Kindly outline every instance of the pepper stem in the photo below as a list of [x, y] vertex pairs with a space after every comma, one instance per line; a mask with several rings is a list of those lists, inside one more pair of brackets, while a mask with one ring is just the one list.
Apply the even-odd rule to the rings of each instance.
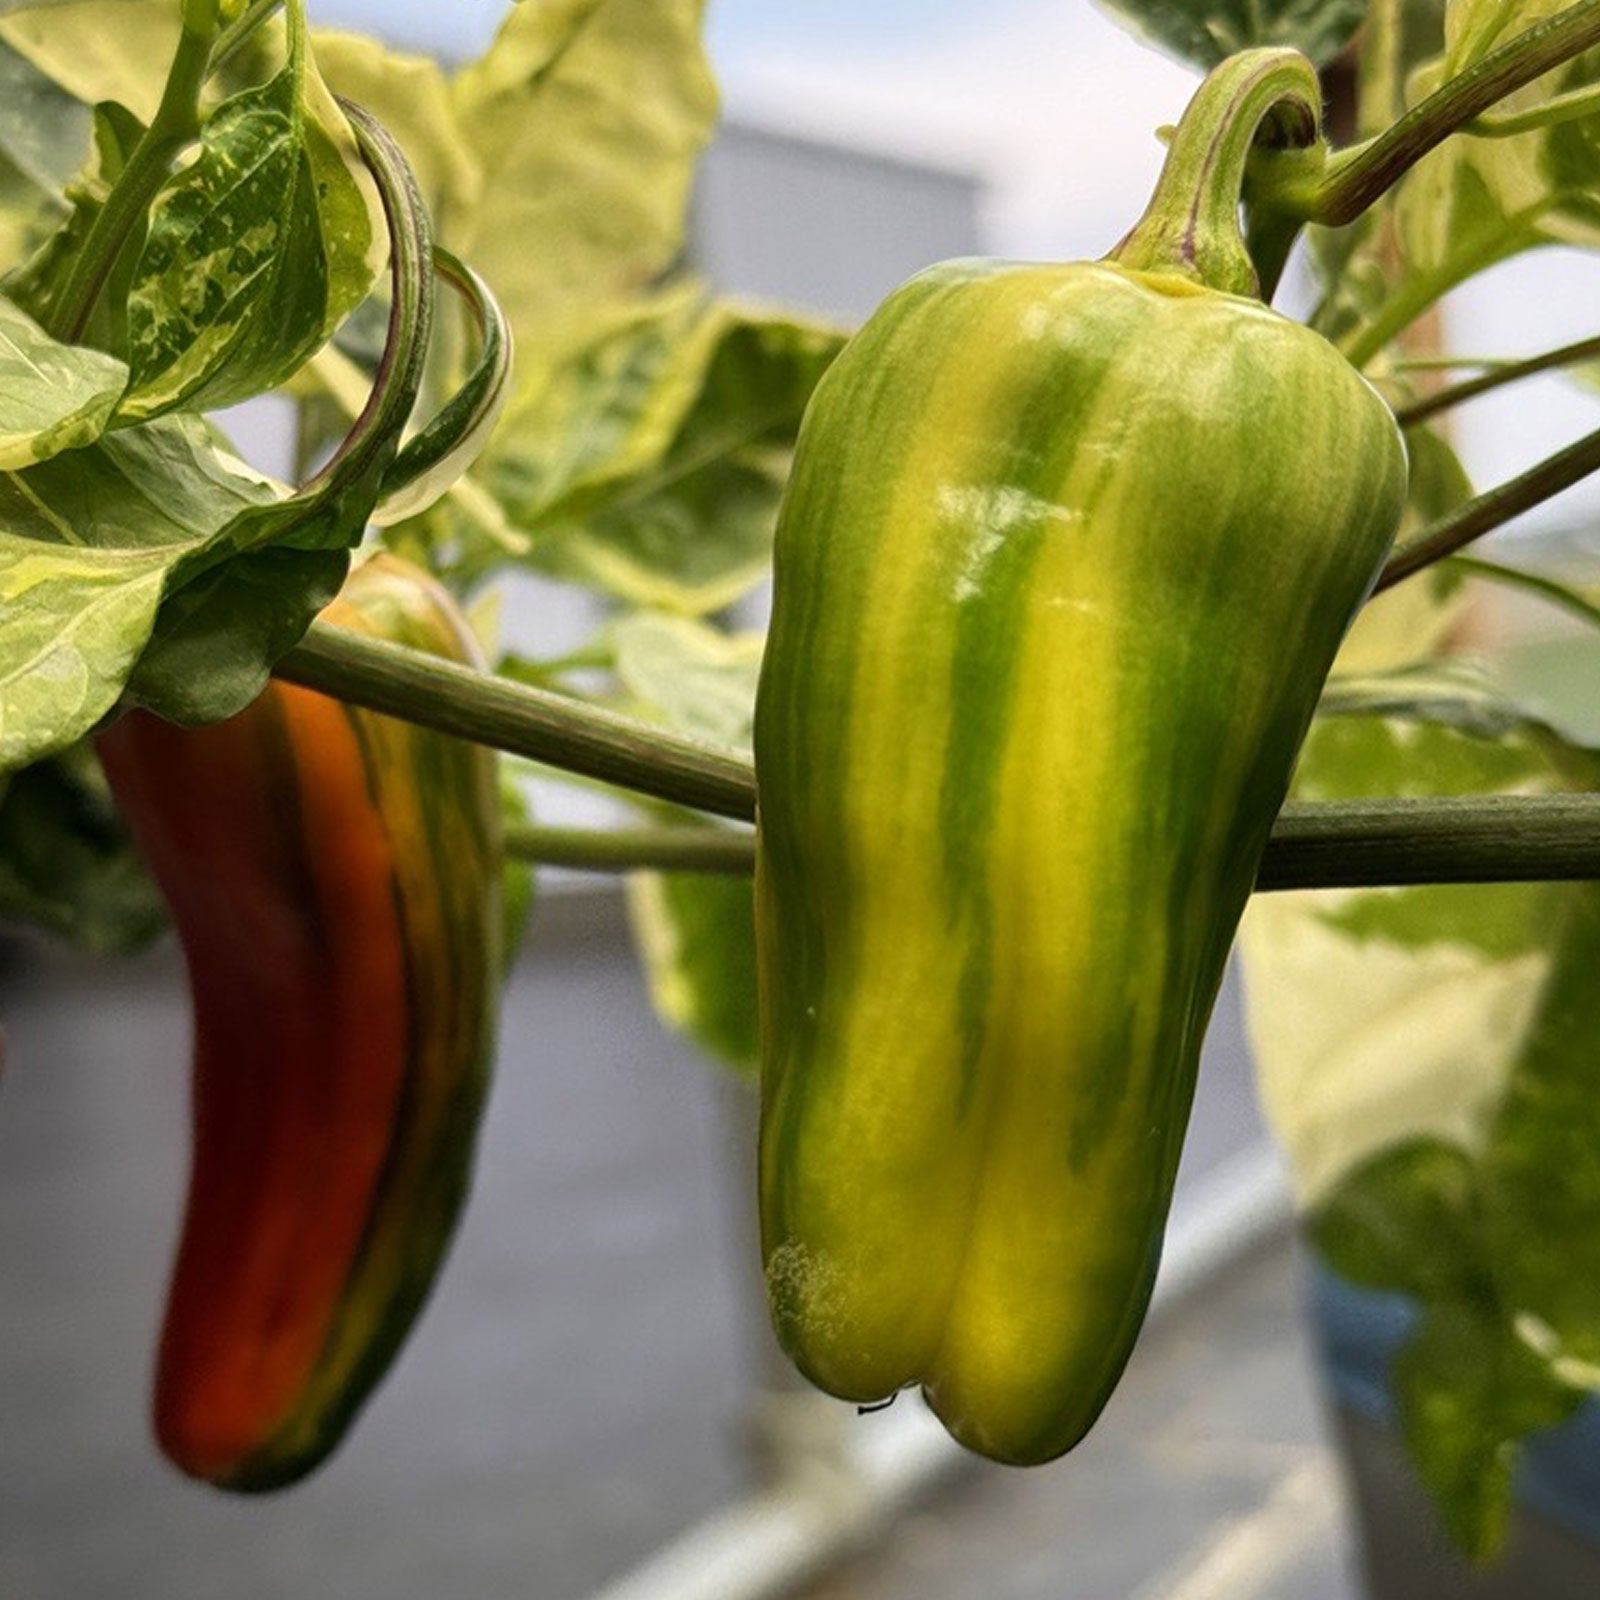
[[1262, 47], [1225, 59], [1203, 82], [1180, 120], [1152, 200], [1139, 222], [1107, 258], [1129, 269], [1179, 275], [1217, 290], [1252, 297], [1260, 295], [1260, 280], [1244, 237], [1240, 212], [1247, 162], [1258, 142], [1281, 148], [1314, 147], [1321, 138], [1321, 87], [1311, 62], [1296, 50]]

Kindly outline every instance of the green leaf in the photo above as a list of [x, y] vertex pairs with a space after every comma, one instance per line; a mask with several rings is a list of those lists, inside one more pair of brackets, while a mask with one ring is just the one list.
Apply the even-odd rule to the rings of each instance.
[[128, 370], [122, 363], [95, 350], [61, 344], [8, 298], [0, 295], [0, 471], [16, 470], [93, 441], [102, 433], [127, 382]]
[[[4, 279], [6, 292], [38, 321], [48, 322], [57, 298], [104, 205], [111, 188], [124, 171], [130, 155], [144, 133], [144, 126], [131, 112], [111, 101], [97, 106], [93, 112], [94, 154], [86, 169], [67, 186], [66, 197], [71, 207], [56, 229], [21, 267]], [[84, 342], [120, 356], [126, 352], [126, 301], [134, 269], [146, 238], [143, 222], [134, 228], [113, 269], [105, 292], [100, 295], [84, 335]]]
[[317, 65], [330, 90], [363, 106], [398, 140], [413, 168], [425, 201], [442, 238], [454, 239], [458, 218], [471, 216], [483, 196], [483, 174], [477, 157], [469, 147], [458, 122], [447, 76], [438, 63], [429, 57], [397, 51], [370, 37], [338, 30], [318, 28], [311, 33]]
[[225, 100], [205, 126], [199, 156], [172, 179], [152, 209], [149, 234], [128, 295], [128, 342], [133, 381], [121, 414], [145, 419], [182, 405], [194, 409], [227, 405], [273, 388], [296, 371], [367, 294], [375, 278], [379, 234], [372, 198], [348, 128], [316, 73], [306, 42], [302, 7], [291, 6], [288, 63], [271, 81]]
[[630, 602], [696, 614], [726, 606], [768, 575], [773, 528], [795, 436], [809, 396], [844, 340], [839, 330], [706, 299], [699, 286], [687, 282], [629, 310], [553, 375], [535, 376], [508, 411], [483, 472], [512, 525], [532, 536], [529, 563], [561, 577], [591, 584]]
[[1582, 1396], [1555, 1378], [1547, 1366], [1494, 1316], [1464, 1304], [1450, 1303], [1432, 1308], [1395, 1363], [1394, 1383], [1402, 1430], [1414, 1465], [1433, 1497], [1448, 1531], [1469, 1559], [1485, 1564], [1502, 1550], [1510, 1511], [1513, 1475], [1521, 1440], [1528, 1434], [1567, 1420]]
[[1552, 971], [1489, 1137], [1484, 1159], [1488, 1217], [1501, 1292], [1508, 1307], [1554, 1371], [1576, 1384], [1600, 1390], [1600, 1048], [1600, 887], [1584, 885], [1574, 891]]
[[585, 323], [594, 311], [627, 299], [673, 263], [681, 249], [693, 167], [713, 128], [717, 98], [699, 35], [704, 0], [543, 0], [511, 9], [490, 49], [452, 82], [451, 97], [460, 131], [483, 176], [482, 191], [448, 219], [444, 237], [493, 286], [516, 331], [524, 372], [545, 368], [585, 339]]
[[618, 680], [636, 711], [689, 735], [746, 752], [751, 744], [754, 701], [764, 642], [757, 632], [729, 634], [699, 621], [642, 611], [614, 622], [606, 631]]
[[[1477, 1152], [1531, 1024], [1572, 886], [1515, 884], [1308, 892], [1254, 897], [1241, 927], [1249, 1024], [1263, 1100], [1274, 1129], [1290, 1153], [1297, 1186], [1308, 1203], [1317, 1203], [1345, 1173], [1391, 1143], [1429, 1135]], [[1421, 668], [1334, 682], [1305, 746], [1292, 793], [1303, 799], [1562, 791], [1596, 786], [1596, 759], [1501, 698], [1482, 678], [1460, 669]]]
[[752, 882], [746, 877], [686, 874], [635, 874], [629, 878], [628, 899], [632, 927], [654, 1006], [665, 1024], [689, 1037], [720, 1062], [742, 1073], [753, 1073], [759, 1065], [759, 1033]]
[[[1404, 264], [1404, 280], [1394, 288], [1403, 303], [1422, 296], [1428, 302], [1473, 273], [1521, 251], [1551, 242], [1600, 247], [1600, 118], [1597, 114], [1508, 138], [1454, 137], [1417, 165], [1399, 188], [1396, 211]], [[1570, 0], [1454, 0], [1446, 12], [1446, 49], [1442, 60], [1417, 75], [1410, 97], [1413, 103], [1537, 22], [1566, 8]], [[1600, 53], [1590, 52], [1513, 95], [1496, 108], [1496, 117], [1524, 110], [1600, 77]]]
[[106, 435], [99, 442], [18, 472], [0, 473], [0, 771], [24, 766], [78, 741], [114, 704], [146, 643], [165, 595], [221, 557], [249, 513], [278, 499], [273, 487], [218, 447], [210, 430], [196, 418], [172, 418]]
[[1363, 1285], [1425, 1298], [1492, 1299], [1492, 1285], [1486, 1287], [1475, 1163], [1465, 1150], [1440, 1140], [1424, 1138], [1392, 1144], [1345, 1177], [1333, 1194], [1309, 1220], [1309, 1235], [1326, 1262], [1342, 1275]]
[[334, 599], [348, 574], [351, 558], [346, 550], [311, 551], [271, 547], [228, 561], [172, 594], [160, 608], [150, 639], [125, 687], [129, 700], [182, 725], [199, 726], [227, 719], [252, 703], [266, 689], [272, 666], [302, 638], [318, 613]]
[[1320, 65], [1333, 58], [1353, 34], [1368, 10], [1369, 0], [1098, 0], [1101, 5], [1147, 40], [1207, 70], [1232, 53], [1255, 46], [1272, 45], [1297, 47]]
[[351, 475], [335, 474], [298, 492], [243, 510], [207, 545], [208, 570], [190, 569], [183, 589], [173, 585], [159, 613], [151, 639], [126, 687], [131, 700], [181, 725], [205, 725], [238, 714], [265, 689], [274, 663], [300, 640], [320, 610], [335, 597], [348, 571], [350, 551], [360, 540], [392, 453], [392, 441]]
[[54, 759], [0, 779], [0, 922], [35, 928], [95, 954], [124, 954], [143, 947], [166, 925], [164, 899], [146, 872], [89, 748], [80, 745]]

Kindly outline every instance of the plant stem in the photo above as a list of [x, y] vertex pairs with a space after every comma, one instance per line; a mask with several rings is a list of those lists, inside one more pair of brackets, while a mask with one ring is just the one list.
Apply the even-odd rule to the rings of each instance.
[[[1565, 10], [1527, 29], [1442, 86], [1376, 138], [1333, 156], [1317, 184], [1298, 198], [1302, 219], [1338, 227], [1357, 218], [1422, 158], [1448, 137], [1509, 95], [1600, 42], [1600, 0], [1579, 0]], [[1286, 188], [1283, 199], [1292, 204], [1292, 187]]]
[[[1315, 888], [1370, 887], [1439, 882], [1476, 883], [1600, 878], [1600, 795], [1502, 796], [1286, 805], [1276, 822], [1256, 883], [1257, 892]], [[747, 875], [754, 870], [755, 835], [725, 829], [672, 826], [612, 830], [529, 827], [508, 832], [505, 848], [514, 856], [546, 864], [605, 873], [649, 869]]]
[[1413, 426], [1441, 412], [1504, 385], [1547, 371], [1600, 355], [1600, 337], [1592, 337], [1522, 360], [1496, 364], [1488, 371], [1396, 409], [1396, 418], [1402, 427]]
[[93, 224], [48, 319], [48, 331], [64, 342], [75, 343], [82, 335], [126, 242], [165, 182], [175, 159], [200, 131], [200, 96], [209, 71], [215, 32], [215, 15], [210, 32], [194, 31], [186, 16], [160, 105], [150, 125], [134, 149]]
[[478, 327], [479, 352], [471, 372], [441, 411], [404, 446], [384, 474], [383, 495], [370, 520], [384, 528], [426, 511], [459, 480], [481, 452], [504, 407], [511, 383], [514, 339], [510, 323], [484, 279], [446, 249], [434, 247], [432, 271], [465, 301]]
[[1505, 483], [1478, 496], [1428, 527], [1394, 553], [1373, 590], [1378, 593], [1458, 550], [1600, 469], [1600, 430], [1596, 430]]
[[525, 826], [506, 829], [505, 848], [507, 855], [539, 863], [599, 872], [621, 872], [646, 869], [739, 875], [754, 871], [754, 834], [717, 827], [659, 826], [607, 829]]
[[[318, 623], [303, 644], [278, 664], [278, 676], [365, 707], [670, 801], [748, 821], [755, 812], [755, 777], [747, 759], [545, 691], [523, 687], [403, 646]], [[1286, 805], [1275, 826], [1256, 886], [1263, 890], [1447, 882], [1486, 882], [1600, 878], [1600, 794], [1298, 804]], [[750, 836], [727, 831], [681, 828], [628, 830], [617, 836], [562, 829], [521, 829], [514, 837], [521, 855], [611, 871], [647, 866], [742, 871], [753, 850]]]
[[735, 753], [670, 734], [650, 725], [544, 690], [523, 686], [399, 645], [317, 622], [300, 645], [277, 664], [275, 675], [358, 705], [668, 801], [742, 820], [752, 820], [755, 809], [754, 773], [749, 762]]
[[1405, 885], [1440, 882], [1467, 883], [1600, 879], [1600, 793], [1546, 796], [1503, 796], [1291, 804], [1279, 815], [1256, 885], [1257, 890]]

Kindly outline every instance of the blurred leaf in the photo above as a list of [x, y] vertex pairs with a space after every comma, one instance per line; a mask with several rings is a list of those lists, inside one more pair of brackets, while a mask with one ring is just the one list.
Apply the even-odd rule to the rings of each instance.
[[1335, 56], [1355, 31], [1368, 10], [1369, 0], [1098, 0], [1101, 5], [1149, 41], [1207, 70], [1230, 54], [1255, 46], [1293, 46], [1321, 65]]
[[174, 417], [109, 434], [94, 444], [17, 472], [0, 473], [0, 771], [27, 765], [79, 740], [114, 705], [151, 632], [163, 597], [214, 562], [247, 514], [277, 501], [275, 489], [219, 447], [211, 430], [196, 417]]
[[1457, 1146], [1426, 1137], [1390, 1145], [1350, 1174], [1310, 1220], [1309, 1235], [1326, 1262], [1342, 1275], [1365, 1286], [1427, 1298], [1452, 1297], [1480, 1301], [1493, 1290], [1485, 1281], [1476, 1171], [1471, 1156]]
[[[1416, 166], [1397, 190], [1397, 216], [1405, 279], [1395, 290], [1402, 298], [1423, 295], [1429, 303], [1462, 279], [1508, 256], [1547, 242], [1600, 247], [1600, 117], [1600, 113], [1506, 138], [1454, 137]], [[1446, 12], [1446, 50], [1442, 60], [1418, 73], [1409, 97], [1412, 103], [1542, 19], [1565, 9], [1570, 0], [1454, 0]], [[1504, 100], [1492, 115], [1516, 114], [1600, 77], [1600, 52], [1590, 52]]]
[[606, 629], [618, 680], [638, 711], [683, 733], [735, 749], [749, 751], [755, 693], [765, 641], [759, 633], [729, 634], [699, 621], [641, 611], [616, 621]]
[[535, 377], [509, 409], [485, 467], [485, 479], [515, 526], [533, 536], [529, 564], [640, 604], [693, 613], [720, 608], [743, 594], [769, 572], [772, 533], [795, 434], [810, 395], [843, 341], [835, 329], [705, 299], [699, 285], [681, 284], [613, 319], [607, 331], [551, 376]]
[[[1301, 1196], [1315, 1203], [1351, 1168], [1391, 1143], [1425, 1135], [1477, 1150], [1533, 1017], [1572, 885], [1508, 884], [1307, 892], [1253, 898], [1241, 928], [1249, 1023], [1265, 1110], [1290, 1154]], [[1292, 793], [1315, 800], [1508, 792], [1535, 793], [1595, 787], [1600, 770], [1594, 758], [1502, 699], [1466, 670], [1433, 668], [1338, 681], [1331, 686], [1302, 754]]]
[[22, 468], [95, 440], [104, 429], [127, 381], [127, 369], [121, 362], [94, 350], [65, 345], [51, 337], [9, 299], [0, 295], [0, 472]]
[[483, 171], [478, 157], [468, 145], [455, 112], [448, 76], [433, 58], [396, 50], [371, 37], [339, 30], [316, 28], [311, 35], [317, 66], [332, 91], [363, 106], [395, 137], [412, 165], [440, 241], [459, 251], [459, 233], [473, 218], [484, 194]]
[[60, 190], [83, 162], [89, 146], [89, 114], [85, 107], [28, 59], [5, 43], [0, 41], [0, 153], [44, 196]]
[[[1525, 1435], [1565, 1419], [1585, 1388], [1600, 1387], [1600, 1066], [1600, 884], [1422, 886], [1258, 897], [1246, 915], [1242, 940], [1251, 1031], [1267, 1113], [1290, 1150], [1301, 1194], [1315, 1206], [1310, 1232], [1325, 1260], [1354, 1282], [1415, 1297], [1421, 1318], [1392, 1373], [1407, 1448], [1451, 1535], [1476, 1561], [1492, 1557], [1504, 1539], [1516, 1453]], [[1299, 798], [1590, 790], [1600, 787], [1600, 758], [1508, 703], [1482, 678], [1459, 666], [1420, 666], [1330, 685], [1294, 779]]]
[[[46, 321], [109, 194], [145, 129], [133, 114], [112, 101], [97, 105], [93, 114], [93, 154], [86, 168], [66, 186], [70, 210], [30, 258], [3, 280], [7, 292], [36, 319]], [[132, 229], [84, 331], [83, 342], [122, 357], [127, 354], [126, 317], [128, 291], [147, 232], [142, 223]]]
[[1570, 885], [1552, 937], [1556, 954], [1497, 1107], [1477, 1149], [1421, 1139], [1393, 1145], [1344, 1176], [1312, 1220], [1311, 1237], [1330, 1266], [1357, 1283], [1411, 1295], [1420, 1303], [1421, 1321], [1395, 1362], [1392, 1379], [1408, 1449], [1452, 1536], [1475, 1561], [1493, 1557], [1504, 1539], [1516, 1456], [1524, 1436], [1567, 1419], [1586, 1392], [1600, 1389], [1600, 1083], [1595, 1043], [1600, 1031], [1600, 986], [1593, 981], [1600, 954], [1600, 885]]
[[198, 157], [170, 180], [151, 211], [149, 234], [128, 294], [128, 337], [132, 384], [121, 414], [142, 420], [181, 405], [196, 409], [226, 405], [273, 388], [298, 369], [370, 290], [381, 258], [382, 231], [375, 193], [358, 157], [350, 130], [318, 76], [305, 37], [302, 6], [291, 4], [288, 61], [270, 82], [232, 96], [206, 121]]
[[147, 873], [116, 810], [90, 749], [81, 745], [52, 760], [0, 779], [0, 922], [35, 928], [95, 954], [132, 952], [149, 942], [166, 923], [164, 901]]
[[1449, 1303], [1431, 1308], [1395, 1363], [1394, 1382], [1402, 1429], [1413, 1462], [1456, 1543], [1471, 1560], [1485, 1564], [1502, 1550], [1509, 1517], [1513, 1475], [1520, 1444], [1525, 1435], [1564, 1421], [1576, 1409], [1582, 1394], [1566, 1386], [1493, 1315], [1462, 1303]]
[[1574, 890], [1553, 969], [1491, 1133], [1485, 1157], [1488, 1214], [1498, 1281], [1506, 1302], [1553, 1368], [1574, 1382], [1600, 1389], [1600, 887], [1586, 884]]
[[[501, 952], [503, 968], [508, 976], [519, 954], [526, 936], [536, 894], [536, 875], [533, 863], [507, 853], [504, 857], [502, 871], [502, 923]], [[525, 787], [507, 760], [497, 763], [503, 825], [508, 829], [527, 825], [532, 819], [532, 805]]]
[[[182, 26], [178, 0], [58, 0], [46, 6], [13, 11], [0, 20], [0, 39], [86, 107], [108, 100], [120, 102], [147, 124], [157, 109]], [[82, 160], [81, 143], [71, 164], [75, 168]]]
[[[717, 1060], [739, 1072], [753, 1072], [760, 1061], [753, 886], [749, 876], [650, 872], [630, 876], [628, 895], [634, 937], [655, 1009], [665, 1025], [687, 1035]], [[613, 622], [602, 634], [596, 654], [607, 653], [628, 709], [684, 734], [747, 750], [763, 641], [758, 633], [728, 634], [704, 622], [643, 612]], [[647, 814], [689, 827], [698, 820], [674, 808], [648, 807]]]
[[628, 894], [631, 923], [655, 1008], [666, 1025], [685, 1034], [722, 1063], [744, 1074], [756, 1071], [760, 1054], [756, 975], [753, 890], [750, 878], [737, 876], [651, 873], [630, 876]]
[[700, 40], [702, 0], [544, 0], [511, 9], [490, 49], [454, 79], [450, 95], [463, 136], [485, 177], [480, 202], [452, 225], [451, 243], [493, 286], [516, 330], [525, 373], [544, 368], [585, 340], [584, 324], [594, 310], [631, 297], [673, 263], [681, 248], [692, 172], [713, 125], [717, 97]]
[[60, 191], [81, 162], [88, 145], [89, 117], [84, 107], [0, 39], [0, 271], [35, 248], [40, 238], [66, 214]]

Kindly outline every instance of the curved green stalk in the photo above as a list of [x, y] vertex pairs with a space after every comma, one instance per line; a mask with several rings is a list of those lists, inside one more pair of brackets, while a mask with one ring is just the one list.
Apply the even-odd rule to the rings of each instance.
[[1507, 384], [1600, 355], [1600, 336], [1593, 336], [1522, 360], [1490, 363], [1456, 363], [1460, 365], [1487, 365], [1489, 370], [1397, 409], [1394, 414], [1402, 427], [1414, 426], [1441, 412]]
[[432, 254], [435, 274], [464, 300], [478, 325], [479, 355], [465, 382], [434, 419], [404, 446], [383, 477], [383, 497], [371, 518], [378, 526], [389, 526], [425, 511], [459, 479], [486, 444], [509, 395], [513, 356], [513, 331], [500, 305], [482, 277], [447, 250], [436, 246]]
[[1258, 140], [1300, 150], [1315, 145], [1320, 136], [1321, 88], [1310, 62], [1296, 50], [1257, 49], [1228, 58], [1207, 77], [1185, 111], [1175, 133], [1157, 187], [1143, 217], [1108, 257], [1128, 269], [1176, 274], [1229, 293], [1255, 297], [1261, 290], [1260, 277], [1241, 233], [1239, 208], [1247, 163]]
[[319, 500], [361, 482], [387, 462], [416, 403], [424, 373], [434, 314], [431, 224], [416, 179], [404, 152], [383, 126], [360, 106], [342, 98], [339, 103], [350, 123], [360, 152], [378, 188], [391, 240], [391, 303], [386, 343], [368, 400], [338, 450], [300, 493]]

